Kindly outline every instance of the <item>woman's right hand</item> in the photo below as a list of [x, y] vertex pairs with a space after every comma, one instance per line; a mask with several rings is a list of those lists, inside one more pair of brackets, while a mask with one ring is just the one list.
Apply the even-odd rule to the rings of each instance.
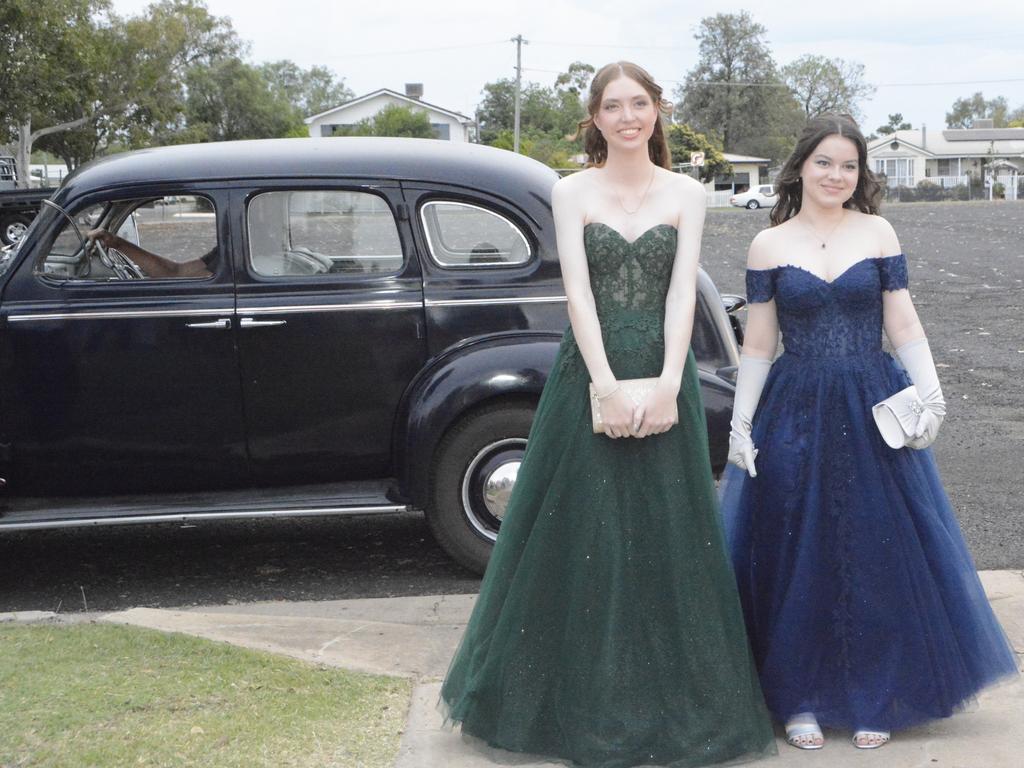
[[636, 405], [633, 401], [623, 390], [620, 389], [601, 401], [601, 415], [605, 435], [613, 439], [632, 436], [635, 430], [634, 417]]

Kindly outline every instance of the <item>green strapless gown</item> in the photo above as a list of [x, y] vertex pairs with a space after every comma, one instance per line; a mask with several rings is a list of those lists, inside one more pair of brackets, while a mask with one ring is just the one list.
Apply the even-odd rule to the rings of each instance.
[[[497, 747], [607, 768], [644, 765], [697, 766], [775, 753], [773, 734], [751, 658], [734, 577], [726, 556], [707, 450], [706, 425], [693, 353], [688, 354], [678, 400], [679, 424], [665, 433], [643, 439], [612, 439], [592, 433], [586, 368], [570, 330], [565, 334], [553, 372], [543, 392], [513, 494], [470, 621], [443, 686], [441, 708], [464, 732]], [[663, 363], [664, 304], [676, 250], [677, 231], [669, 225], [655, 226], [630, 244], [606, 224], [589, 224], [583, 233], [591, 281], [609, 362], [618, 379], [658, 376]]]

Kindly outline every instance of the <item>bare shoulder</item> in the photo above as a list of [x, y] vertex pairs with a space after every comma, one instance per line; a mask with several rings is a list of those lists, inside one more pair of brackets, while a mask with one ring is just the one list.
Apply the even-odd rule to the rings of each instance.
[[563, 195], [582, 190], [580, 189], [589, 188], [593, 183], [593, 169], [585, 169], [559, 178], [555, 183], [552, 189], [552, 195]]
[[555, 208], [566, 208], [577, 207], [589, 191], [594, 188], [593, 169], [587, 169], [561, 178], [555, 182], [552, 188], [552, 203]]
[[702, 195], [706, 199], [704, 187], [700, 182], [690, 176], [665, 169], [659, 169], [659, 176], [676, 191], [689, 198], [695, 198]]
[[881, 215], [875, 214], [869, 214], [857, 211], [850, 211], [851, 223], [868, 237], [877, 245], [877, 256], [888, 256], [900, 253], [900, 245], [898, 237], [891, 223]]
[[769, 269], [785, 262], [785, 256], [791, 249], [789, 245], [794, 224], [792, 219], [781, 224], [763, 229], [754, 237], [748, 250], [748, 269]]

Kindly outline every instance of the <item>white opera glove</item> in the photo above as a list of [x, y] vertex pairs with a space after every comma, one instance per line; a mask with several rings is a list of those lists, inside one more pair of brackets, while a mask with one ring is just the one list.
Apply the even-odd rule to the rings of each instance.
[[935, 440], [946, 412], [946, 404], [942, 394], [936, 369], [927, 339], [923, 337], [906, 343], [895, 350], [896, 355], [906, 370], [918, 394], [922, 408], [914, 432], [914, 436], [906, 443], [909, 447], [920, 450], [927, 447]]
[[741, 354], [737, 373], [736, 388], [731, 421], [728, 461], [747, 471], [751, 477], [756, 477], [755, 460], [759, 450], [753, 444], [751, 436], [752, 421], [772, 364], [772, 360]]

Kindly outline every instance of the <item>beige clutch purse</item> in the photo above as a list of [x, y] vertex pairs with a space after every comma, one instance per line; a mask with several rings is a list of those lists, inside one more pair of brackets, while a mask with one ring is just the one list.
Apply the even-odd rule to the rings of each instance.
[[[636, 379], [618, 380], [617, 385], [634, 403], [639, 404], [655, 387], [658, 381], [657, 377]], [[589, 384], [589, 389], [592, 417], [593, 433], [603, 433], [604, 426], [601, 414], [601, 401], [598, 397], [593, 383]], [[678, 414], [675, 420], [678, 421]]]

